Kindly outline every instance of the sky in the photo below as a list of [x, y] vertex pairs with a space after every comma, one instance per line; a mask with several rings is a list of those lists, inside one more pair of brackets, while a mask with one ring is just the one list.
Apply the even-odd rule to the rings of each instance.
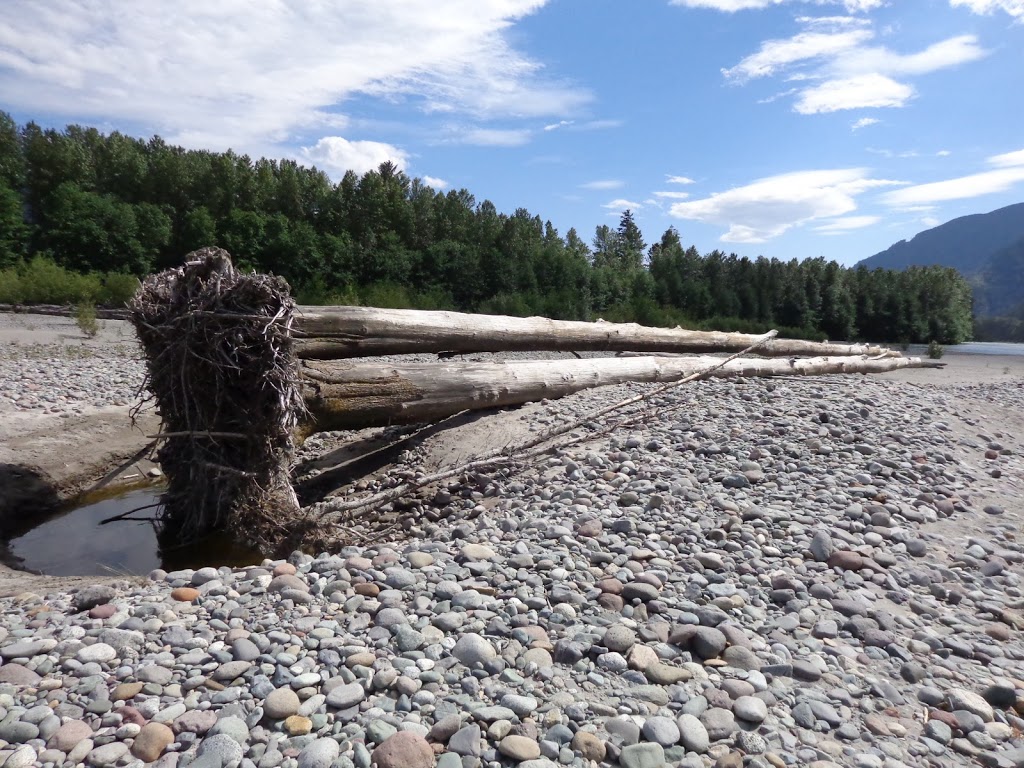
[[7, 0], [0, 24], [0, 107], [19, 121], [60, 128], [71, 122], [147, 138], [154, 134], [186, 147], [294, 159], [340, 178], [348, 168], [363, 173], [387, 159], [438, 189], [464, 188], [509, 214], [521, 207], [590, 241], [597, 225], [616, 226], [623, 209], [631, 208], [649, 244], [675, 226], [686, 246], [788, 260], [822, 256], [848, 265], [957, 216], [991, 210], [1024, 200], [1024, 0], [216, 0], [139, 3], [110, 0]]

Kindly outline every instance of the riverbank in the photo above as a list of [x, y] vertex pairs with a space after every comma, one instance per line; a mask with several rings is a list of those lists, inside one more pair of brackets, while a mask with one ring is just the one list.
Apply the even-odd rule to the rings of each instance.
[[[0, 600], [0, 764], [185, 765], [428, 768], [618, 764], [627, 767], [1018, 765], [1024, 762], [1024, 547], [1018, 537], [1024, 521], [1024, 367], [994, 374], [947, 351], [944, 371], [903, 371], [889, 375], [700, 382], [659, 396], [635, 426], [554, 454], [516, 474], [491, 472], [449, 484], [400, 517], [405, 523], [386, 537], [336, 552], [230, 568], [155, 572], [146, 580], [111, 579], [93, 589], [59, 582], [20, 582], [17, 594]], [[625, 386], [597, 390], [468, 423], [480, 447], [573, 417], [646, 388]], [[474, 449], [466, 433], [409, 449], [371, 477], [362, 490]], [[17, 366], [0, 365], [0, 391], [10, 391]], [[65, 418], [53, 413], [38, 417], [59, 425]]]

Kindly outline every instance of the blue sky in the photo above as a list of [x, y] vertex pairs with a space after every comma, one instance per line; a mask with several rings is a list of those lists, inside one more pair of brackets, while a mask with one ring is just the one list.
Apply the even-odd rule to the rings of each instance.
[[464, 187], [508, 213], [521, 206], [552, 221], [563, 234], [573, 225], [589, 241], [597, 224], [616, 224], [623, 208], [632, 208], [649, 243], [674, 225], [687, 245], [783, 259], [822, 256], [850, 264], [944, 220], [1024, 201], [1024, 0], [337, 0], [333, 2], [196, 0], [154, 4], [93, 0], [8, 0], [0, 27], [0, 106], [16, 118], [61, 127], [70, 121], [147, 137], [155, 133], [184, 146], [299, 159], [339, 178], [347, 167], [363, 172], [388, 158], [439, 188]]

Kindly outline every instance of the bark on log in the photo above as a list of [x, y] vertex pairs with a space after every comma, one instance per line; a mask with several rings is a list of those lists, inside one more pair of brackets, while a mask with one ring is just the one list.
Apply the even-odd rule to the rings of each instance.
[[[301, 365], [303, 396], [312, 420], [303, 427], [305, 433], [432, 421], [463, 411], [516, 405], [548, 398], [561, 397], [587, 388], [627, 382], [675, 382], [722, 361], [712, 357], [668, 358], [640, 357], [484, 363], [432, 363], [382, 364], [374, 362], [348, 361], [343, 362], [305, 361]], [[822, 357], [784, 360], [734, 359], [710, 375], [717, 378], [866, 373], [878, 373], [913, 367], [939, 367], [943, 364], [917, 358]]]
[[[732, 352], [744, 349], [759, 339], [759, 335], [646, 327], [631, 323], [623, 324], [558, 321], [537, 317], [527, 318], [479, 315], [439, 311], [399, 310], [341, 306], [327, 307], [302, 306], [298, 308], [293, 329], [296, 339], [296, 351], [300, 358], [328, 360], [375, 355], [441, 352], [475, 353], [480, 352], [557, 350], [584, 351], [683, 352], [689, 353]], [[756, 354], [769, 357], [900, 354], [879, 346], [775, 339], [760, 348]]]

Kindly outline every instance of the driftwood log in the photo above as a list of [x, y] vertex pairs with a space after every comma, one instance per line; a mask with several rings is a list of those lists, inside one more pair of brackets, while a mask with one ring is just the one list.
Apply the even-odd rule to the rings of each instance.
[[[698, 356], [690, 357], [649, 357], [467, 363], [405, 363], [401, 364], [360, 361], [303, 361], [301, 367], [302, 393], [311, 420], [302, 428], [307, 432], [324, 431], [438, 420], [463, 411], [516, 405], [548, 398], [557, 398], [589, 388], [628, 382], [675, 382], [722, 362], [719, 358]], [[866, 373], [881, 373], [905, 368], [940, 367], [937, 363], [916, 358], [859, 356], [855, 357], [821, 357], [783, 360], [741, 359], [730, 361], [708, 375], [719, 378]]]
[[[299, 306], [296, 311], [293, 328], [296, 339], [296, 352], [300, 358], [325, 360], [392, 354], [441, 352], [466, 353], [512, 351], [621, 351], [675, 353], [736, 352], [750, 347], [760, 336], [749, 334], [699, 331], [650, 327], [629, 323], [558, 321], [540, 317], [528, 318], [467, 314], [457, 312], [406, 310], [340, 306], [328, 307]], [[899, 355], [885, 348], [874, 345], [819, 342], [776, 338], [758, 348], [756, 354], [768, 357], [863, 355]]]
[[[180, 544], [216, 531], [227, 531], [241, 542], [269, 553], [287, 552], [300, 542], [317, 541], [322, 525], [297, 500], [291, 477], [295, 438], [311, 432], [438, 420], [463, 411], [515, 405], [604, 385], [628, 382], [661, 382], [670, 387], [705, 377], [808, 375], [879, 372], [936, 365], [873, 346], [806, 342], [762, 336], [650, 328], [629, 324], [588, 323], [350, 307], [297, 308], [283, 279], [235, 271], [226, 252], [210, 247], [188, 255], [184, 266], [147, 278], [129, 306], [129, 316], [140, 338], [148, 365], [147, 386], [163, 422], [159, 458], [168, 480], [160, 541]], [[702, 351], [733, 352], [729, 358], [661, 356], [538, 361], [402, 363], [330, 359], [410, 352], [476, 352], [513, 350], [593, 350], [671, 353]], [[751, 351], [777, 359], [733, 359]], [[536, 439], [552, 440], [550, 429]], [[610, 409], [636, 401], [631, 397]]]

